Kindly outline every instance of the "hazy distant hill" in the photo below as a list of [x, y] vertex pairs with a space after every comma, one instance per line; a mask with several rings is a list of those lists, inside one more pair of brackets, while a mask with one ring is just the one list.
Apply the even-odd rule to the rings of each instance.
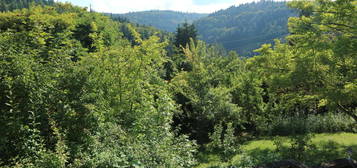
[[134, 12], [123, 14], [115, 14], [111, 15], [115, 18], [116, 17], [127, 18], [130, 22], [141, 24], [155, 27], [159, 29], [167, 31], [172, 32], [176, 31], [178, 24], [184, 23], [186, 20], [189, 24], [190, 23], [203, 17], [208, 16], [208, 14], [190, 13], [178, 12], [174, 11], [170, 11], [152, 10], [154, 11]]
[[287, 22], [289, 17], [296, 16], [296, 12], [288, 8], [285, 2], [259, 1], [261, 2], [245, 4], [231, 7], [225, 10], [221, 10], [208, 16], [209, 17], [202, 18], [194, 22], [202, 39], [209, 43], [220, 43], [227, 49], [234, 50], [243, 55], [252, 55], [252, 50], [259, 48], [261, 44], [271, 42], [276, 38], [282, 38], [288, 34]]
[[236, 50], [239, 54], [247, 56], [252, 55], [252, 50], [259, 48], [261, 44], [273, 42], [273, 39], [285, 37], [288, 33], [287, 22], [289, 17], [296, 16], [297, 12], [294, 11], [286, 6], [286, 2], [280, 2], [266, 1], [262, 0], [262, 1], [235, 6], [210, 14], [187, 13], [171, 11], [162, 11], [158, 10], [139, 12], [133, 12], [125, 14], [113, 14], [113, 18], [125, 18], [132, 22], [144, 25], [152, 26], [165, 31], [174, 32], [179, 24], [183, 23], [186, 21], [190, 23], [192, 22], [195, 24], [201, 39], [209, 43], [218, 43], [223, 45], [227, 50]]

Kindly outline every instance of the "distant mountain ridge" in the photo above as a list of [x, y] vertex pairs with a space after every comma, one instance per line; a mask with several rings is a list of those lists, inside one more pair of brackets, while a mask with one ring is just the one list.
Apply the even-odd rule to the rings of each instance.
[[202, 40], [203, 40], [209, 43], [219, 43], [229, 50], [234, 50], [242, 55], [249, 56], [253, 55], [253, 50], [258, 48], [265, 43], [272, 43], [273, 39], [285, 37], [288, 33], [288, 29], [287, 25], [289, 17], [297, 16], [297, 12], [287, 7], [286, 2], [260, 1], [231, 7], [227, 9], [218, 11], [196, 21], [194, 23]]
[[171, 11], [164, 11], [156, 10], [140, 12], [133, 12], [125, 14], [112, 14], [112, 18], [119, 18], [126, 19], [134, 23], [155, 27], [162, 30], [170, 32], [175, 32], [178, 25], [185, 22], [192, 23], [196, 26], [200, 39], [212, 44], [215, 43], [220, 44], [228, 50], [232, 50], [237, 51], [240, 55], [249, 56], [254, 55], [253, 50], [258, 48], [265, 43], [272, 43], [275, 38], [282, 39], [288, 34], [287, 22], [289, 17], [297, 16], [297, 12], [289, 8], [285, 2], [278, 2], [262, 0], [263, 1], [244, 4], [237, 6], [232, 6], [227, 9], [223, 9], [214, 13], [210, 14], [187, 13]]
[[136, 12], [132, 12], [124, 14], [112, 14], [113, 19], [114, 18], [123, 18], [127, 19], [131, 22], [144, 25], [151, 26], [155, 27], [162, 30], [170, 32], [175, 32], [178, 25], [183, 23], [186, 22], [191, 23], [201, 18], [208, 16], [208, 14], [192, 13], [179, 12], [175, 11], [165, 10], [152, 10], [150, 11]]

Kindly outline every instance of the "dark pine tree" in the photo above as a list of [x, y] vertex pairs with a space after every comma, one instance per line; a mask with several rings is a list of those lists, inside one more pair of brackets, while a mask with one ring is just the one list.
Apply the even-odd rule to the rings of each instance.
[[182, 26], [180, 25], [178, 26], [176, 31], [175, 38], [173, 41], [173, 43], [176, 49], [174, 49], [174, 54], [170, 55], [169, 54], [170, 60], [170, 61], [165, 64], [165, 66], [166, 74], [164, 78], [167, 80], [171, 80], [173, 76], [174, 76], [176, 72], [185, 71], [190, 71], [192, 70], [192, 66], [188, 61], [186, 57], [183, 52], [182, 47], [184, 47], [184, 48], [189, 44], [191, 39], [195, 42], [197, 41], [197, 31], [194, 25], [192, 24], [188, 24], [186, 21]]
[[189, 24], [186, 22], [181, 26], [179, 25], [176, 32], [175, 45], [175, 46], [179, 48], [182, 47], [186, 47], [186, 45], [190, 43], [190, 40], [192, 37], [193, 41], [197, 41], [197, 31], [194, 25], [193, 24]]

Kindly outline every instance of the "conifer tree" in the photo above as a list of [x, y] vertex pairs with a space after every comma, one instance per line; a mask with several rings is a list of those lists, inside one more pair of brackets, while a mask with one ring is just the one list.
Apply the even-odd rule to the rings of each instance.
[[192, 38], [196, 43], [197, 39], [197, 31], [194, 25], [192, 24], [188, 24], [187, 22], [183, 24], [182, 27], [180, 25], [177, 29], [175, 40], [175, 46], [179, 48], [182, 47], [186, 47], [186, 45], [190, 43], [190, 38]]

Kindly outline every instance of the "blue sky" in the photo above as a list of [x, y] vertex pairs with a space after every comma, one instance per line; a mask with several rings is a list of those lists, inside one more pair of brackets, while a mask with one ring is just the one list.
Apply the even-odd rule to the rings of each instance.
[[210, 13], [218, 10], [227, 8], [231, 6], [254, 1], [255, 0], [57, 0], [63, 2], [70, 2], [76, 5], [87, 7], [91, 4], [94, 9], [99, 12], [125, 13], [135, 11], [154, 10], [172, 10], [186, 12]]

